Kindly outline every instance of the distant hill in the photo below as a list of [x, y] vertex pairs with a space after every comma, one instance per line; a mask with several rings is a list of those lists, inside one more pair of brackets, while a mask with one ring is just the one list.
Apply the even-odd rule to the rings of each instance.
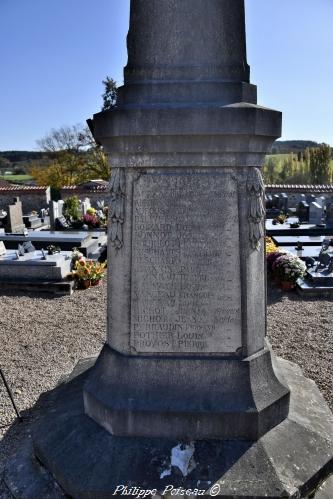
[[281, 154], [296, 153], [301, 152], [308, 148], [318, 147], [320, 144], [316, 142], [312, 141], [302, 140], [292, 140], [288, 141], [276, 141], [273, 145], [271, 150], [271, 154]]
[[[0, 151], [0, 174], [2, 174], [6, 171], [11, 171], [17, 174], [27, 174], [32, 166], [46, 166], [51, 162], [51, 158], [47, 153], [40, 151], [17, 151]], [[321, 144], [316, 143], [318, 142], [302, 140], [293, 140], [289, 141], [277, 141], [272, 145], [271, 154], [281, 154], [296, 153], [303, 151], [307, 148], [317, 147]]]
[[13, 150], [15, 151], [0, 151], [0, 156], [12, 162], [28, 161], [31, 160], [37, 159], [41, 159], [46, 155], [44, 152], [36, 151], [17, 151]]
[[43, 152], [35, 151], [0, 151], [0, 171], [2, 174], [6, 171], [11, 171], [14, 173], [27, 173], [32, 166], [47, 166], [50, 162], [50, 158], [47, 153]]

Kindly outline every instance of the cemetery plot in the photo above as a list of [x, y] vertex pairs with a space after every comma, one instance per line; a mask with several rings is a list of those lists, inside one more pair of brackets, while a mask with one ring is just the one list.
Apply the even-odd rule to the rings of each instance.
[[69, 231], [38, 231], [28, 230], [28, 236], [18, 235], [13, 235], [5, 234], [0, 232], [0, 241], [3, 241], [7, 249], [17, 249], [19, 243], [22, 243], [28, 240], [32, 242], [36, 249], [45, 249], [50, 245], [54, 245], [59, 246], [62, 251], [70, 251], [75, 247], [79, 249], [83, 254], [89, 258], [93, 257], [97, 259], [103, 251], [107, 241], [107, 237], [105, 233], [98, 231]]
[[273, 237], [278, 236], [286, 236], [284, 235], [293, 236], [314, 236], [329, 235], [333, 233], [332, 228], [324, 227], [318, 227], [310, 224], [304, 223], [300, 224], [299, 227], [292, 227], [291, 224], [295, 223], [295, 221], [299, 219], [293, 218], [288, 218], [285, 223], [281, 224], [273, 224], [271, 220], [266, 220], [266, 234]]
[[294, 246], [296, 247], [298, 242], [305, 246], [317, 246], [322, 244], [326, 236], [297, 236], [299, 237], [293, 236], [272, 236], [274, 243], [278, 246]]

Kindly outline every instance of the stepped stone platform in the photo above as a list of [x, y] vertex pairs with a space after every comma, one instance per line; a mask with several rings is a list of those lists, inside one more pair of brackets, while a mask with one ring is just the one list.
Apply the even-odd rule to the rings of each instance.
[[[259, 499], [264, 498], [306, 498], [318, 490], [313, 497], [323, 499], [333, 496], [332, 479], [322, 486], [323, 481], [333, 472], [333, 417], [314, 382], [304, 377], [299, 367], [282, 359], [275, 360], [275, 369], [278, 376], [284, 379], [291, 389], [291, 404], [288, 418], [255, 442], [243, 441], [197, 441], [192, 443], [194, 450], [193, 470], [184, 476], [178, 467], [170, 467], [170, 455], [180, 441], [156, 438], [130, 438], [113, 436], [84, 414], [82, 390], [95, 359], [88, 359], [79, 363], [70, 377], [52, 391], [42, 395], [37, 405], [42, 415], [33, 432], [34, 450], [30, 438], [22, 443], [21, 451], [9, 462], [4, 477], [6, 487], [14, 496], [28, 499], [72, 497], [76, 499], [98, 499], [112, 497], [118, 485], [131, 483], [143, 489], [156, 489], [156, 495], [163, 493], [167, 486], [204, 491], [207, 496], [212, 495], [228, 498]], [[168, 488], [164, 497], [174, 497]]]

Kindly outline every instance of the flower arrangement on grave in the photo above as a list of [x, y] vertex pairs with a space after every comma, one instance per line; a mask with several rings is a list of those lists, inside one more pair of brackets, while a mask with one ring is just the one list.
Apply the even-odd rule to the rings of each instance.
[[82, 252], [80, 252], [78, 248], [74, 247], [72, 251], [71, 258], [71, 270], [73, 270], [74, 269], [77, 262], [79, 260], [82, 258], [84, 258], [84, 256]]
[[282, 285], [282, 288], [287, 287], [282, 284], [284, 283], [288, 283], [294, 286], [298, 278], [304, 277], [306, 270], [306, 266], [304, 262], [298, 257], [289, 253], [285, 253], [276, 258], [272, 266], [272, 271], [274, 275], [279, 281]]
[[267, 271], [270, 275], [273, 271], [273, 266], [275, 262], [280, 256], [284, 254], [279, 250], [275, 250], [277, 251], [273, 251], [267, 255], [266, 259], [267, 265]]
[[288, 218], [288, 215], [281, 213], [276, 217], [274, 218], [272, 222], [274, 225], [279, 224], [284, 224]]
[[72, 222], [79, 221], [80, 219], [81, 212], [80, 207], [80, 201], [78, 197], [77, 196], [74, 196], [67, 198], [64, 203], [63, 210], [63, 214], [68, 221]]
[[104, 277], [106, 264], [105, 262], [103, 263], [97, 262], [82, 257], [76, 261], [72, 274], [74, 278], [78, 281], [78, 286], [85, 288], [99, 284], [100, 280]]
[[278, 250], [278, 248], [270, 237], [265, 237], [265, 239], [266, 255], [267, 255], [271, 253], [279, 251]]
[[91, 214], [90, 212], [89, 214], [87, 209], [87, 213], [83, 216], [82, 220], [83, 224], [87, 225], [89, 229], [90, 228], [96, 228], [100, 226], [100, 221], [98, 217], [97, 217], [95, 213]]

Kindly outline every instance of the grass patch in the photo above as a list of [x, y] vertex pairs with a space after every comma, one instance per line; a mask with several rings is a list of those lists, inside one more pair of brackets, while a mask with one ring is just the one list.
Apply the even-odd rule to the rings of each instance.
[[26, 181], [33, 180], [33, 177], [29, 175], [25, 175], [21, 174], [23, 175], [4, 175], [0, 177], [1, 179], [10, 181], [14, 182], [19, 181]]

